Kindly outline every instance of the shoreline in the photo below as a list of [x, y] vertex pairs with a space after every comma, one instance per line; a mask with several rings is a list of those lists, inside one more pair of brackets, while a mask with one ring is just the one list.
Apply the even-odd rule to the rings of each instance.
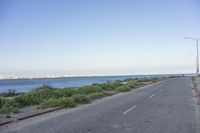
[[134, 75], [130, 74], [128, 74], [122, 75], [124, 74], [114, 75], [85, 75], [81, 76], [83, 75], [77, 76], [40, 76], [34, 77], [36, 76], [31, 77], [27, 77], [11, 78], [0, 78], [0, 82], [2, 80], [25, 80], [40, 79], [50, 79], [65, 78], [91, 78], [95, 77], [93, 78], [98, 77], [130, 77], [128, 76], [132, 77], [131, 76], [135, 77], [139, 76], [138, 77], [142, 76], [147, 77], [155, 76], [156, 77], [174, 76], [183, 76], [181, 75], [190, 76], [194, 75], [196, 74], [189, 73], [185, 73], [183, 74], [179, 73], [177, 74], [134, 74], [136, 75], [132, 74]]
[[[0, 80], [0, 94], [3, 93], [5, 93], [11, 90], [20, 93], [26, 92], [26, 93], [31, 91], [35, 89], [44, 85], [48, 85], [53, 87], [56, 88], [76, 87], [81, 87], [87, 85], [91, 85], [97, 83], [103, 83], [112, 82], [118, 80], [122, 80], [128, 78], [143, 78], [162, 77], [181, 76], [183, 75], [179, 74], [173, 74], [165, 75], [161, 74], [163, 75], [121, 75], [111, 76], [113, 75], [107, 76], [92, 76], [74, 77], [55, 78], [48, 78], [30, 79], [14, 79]], [[186, 75], [184, 76], [190, 76], [190, 74]]]

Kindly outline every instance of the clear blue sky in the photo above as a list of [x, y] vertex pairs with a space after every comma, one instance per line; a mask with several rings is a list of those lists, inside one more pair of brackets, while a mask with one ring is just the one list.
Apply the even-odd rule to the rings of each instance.
[[195, 43], [190, 40], [183, 40], [184, 36], [200, 37], [200, 0], [0, 0], [0, 75], [21, 75], [25, 76], [32, 75], [44, 75], [48, 74], [65, 75], [106, 75], [129, 74], [148, 74], [171, 73], [191, 73], [195, 72]]

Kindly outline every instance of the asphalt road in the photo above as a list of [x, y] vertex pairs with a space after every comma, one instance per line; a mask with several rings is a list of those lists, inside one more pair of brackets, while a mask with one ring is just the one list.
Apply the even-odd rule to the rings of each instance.
[[192, 83], [191, 78], [187, 77], [182, 77], [184, 78], [169, 79], [162, 81], [158, 83], [137, 89], [126, 93], [122, 93], [109, 97], [104, 98], [90, 104], [86, 105], [73, 109], [68, 110], [64, 110], [50, 114], [18, 122], [12, 124], [7, 127], [0, 127], [0, 133], [198, 133], [198, 124], [196, 113], [194, 99], [192, 92]]

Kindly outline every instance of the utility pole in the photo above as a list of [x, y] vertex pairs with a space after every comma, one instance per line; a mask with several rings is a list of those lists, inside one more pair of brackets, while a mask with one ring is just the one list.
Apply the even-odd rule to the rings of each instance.
[[184, 37], [184, 39], [190, 39], [195, 41], [196, 42], [197, 54], [196, 61], [197, 59], [197, 65], [196, 72], [196, 76], [199, 76], [199, 57], [198, 46], [199, 48], [198, 43], [200, 39], [195, 38], [191, 37]]

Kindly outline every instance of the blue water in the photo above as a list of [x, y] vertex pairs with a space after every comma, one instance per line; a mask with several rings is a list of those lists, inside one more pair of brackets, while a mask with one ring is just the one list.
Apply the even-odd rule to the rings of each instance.
[[45, 84], [46, 85], [50, 85], [54, 87], [62, 88], [67, 87], [78, 87], [88, 85], [90, 85], [94, 83], [105, 83], [110, 81], [121, 80], [128, 78], [138, 78], [149, 77], [153, 77], [170, 76], [168, 75], [134, 75], [130, 76], [107, 76], [89, 77], [72, 77], [60, 78], [42, 79], [24, 79], [6, 80], [0, 80], [0, 92], [6, 92], [10, 89], [13, 89], [17, 91], [15, 92], [28, 92], [36, 88]]

